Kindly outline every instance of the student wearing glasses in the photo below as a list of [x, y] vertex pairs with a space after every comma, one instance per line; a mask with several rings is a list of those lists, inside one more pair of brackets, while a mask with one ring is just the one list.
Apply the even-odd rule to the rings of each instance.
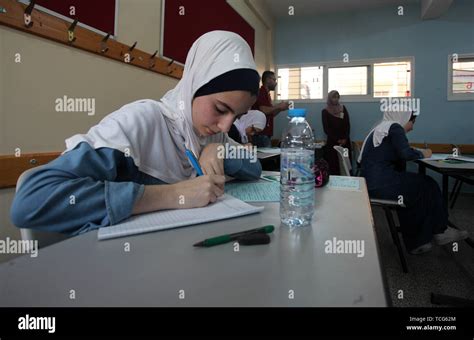
[[229, 137], [235, 141], [242, 144], [252, 144], [253, 140], [253, 136], [257, 133], [261, 132], [266, 126], [266, 118], [265, 114], [260, 111], [256, 110], [250, 110], [249, 112], [243, 115], [238, 119], [234, 123], [228, 133]]

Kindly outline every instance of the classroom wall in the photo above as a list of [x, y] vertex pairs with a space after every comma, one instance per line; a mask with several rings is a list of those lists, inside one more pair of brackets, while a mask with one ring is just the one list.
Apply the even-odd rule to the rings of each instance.
[[255, 60], [259, 73], [261, 74], [268, 69], [273, 68], [273, 48], [272, 35], [273, 23], [267, 9], [264, 6], [262, 1], [256, 1], [254, 0], [249, 2], [242, 0], [226, 0], [255, 30]]
[[[416, 3], [404, 7], [404, 16], [397, 16], [397, 5], [371, 10], [355, 11], [306, 17], [285, 17], [276, 21], [274, 50], [275, 64], [294, 64], [324, 61], [342, 61], [343, 54], [348, 53], [351, 60], [408, 56], [415, 56], [415, 81], [414, 96], [421, 99], [421, 114], [409, 139], [414, 142], [474, 144], [474, 101], [447, 101], [447, 58], [450, 53], [474, 53], [474, 0], [455, 0], [446, 15], [434, 20], [420, 20], [420, 5]], [[378, 102], [355, 103], [345, 102], [351, 116], [351, 136], [353, 140], [362, 140], [373, 125], [381, 116]], [[325, 107], [324, 103], [296, 104], [295, 106], [308, 108], [310, 124], [315, 128], [316, 137], [324, 138], [321, 120], [321, 110]], [[282, 113], [276, 117], [274, 137], [279, 139], [287, 122], [286, 114]]]
[[[178, 80], [121, 63], [15, 30], [0, 25], [0, 154], [13, 154], [16, 147], [20, 148], [22, 153], [60, 151], [64, 150], [64, 140], [75, 133], [85, 133], [92, 126], [96, 124], [107, 114], [132, 101], [144, 98], [153, 98], [158, 99], [177, 84]], [[161, 0], [119, 0], [118, 32], [117, 37], [119, 41], [130, 45], [138, 40], [137, 48], [151, 53], [160, 48], [161, 8]], [[267, 32], [262, 23], [243, 1], [233, 1], [233, 7], [255, 28], [256, 40], [255, 58], [260, 71], [264, 70], [271, 57], [271, 49], [262, 48], [267, 39]], [[95, 98], [96, 111], [94, 116], [88, 116], [87, 113], [55, 112], [55, 99], [65, 95], [69, 97]], [[18, 229], [10, 223], [9, 212], [15, 189], [1, 189], [0, 194], [0, 239], [20, 237]], [[15, 53], [21, 53], [21, 63], [14, 63]], [[11, 255], [0, 254], [0, 262], [7, 260]]]

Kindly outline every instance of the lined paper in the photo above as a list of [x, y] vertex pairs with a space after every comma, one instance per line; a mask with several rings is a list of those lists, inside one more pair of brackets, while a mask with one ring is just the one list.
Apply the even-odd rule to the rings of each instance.
[[155, 212], [134, 216], [122, 223], [113, 226], [103, 227], [98, 230], [98, 239], [103, 240], [138, 234], [187, 226], [231, 218], [256, 213], [262, 211], [265, 207], [256, 207], [248, 204], [230, 195], [226, 194], [219, 198], [216, 202], [201, 208], [170, 210]]

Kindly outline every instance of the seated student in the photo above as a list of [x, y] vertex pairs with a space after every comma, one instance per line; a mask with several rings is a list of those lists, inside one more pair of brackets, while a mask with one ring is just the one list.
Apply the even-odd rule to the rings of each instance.
[[398, 200], [402, 198], [406, 208], [401, 208], [397, 210], [404, 242], [408, 251], [413, 254], [419, 254], [430, 251], [432, 238], [437, 244], [441, 245], [468, 238], [468, 232], [460, 231], [447, 226], [448, 220], [448, 214], [438, 185], [430, 176], [406, 172], [401, 165], [410, 160], [414, 160], [431, 156], [431, 150], [418, 151], [410, 147], [406, 135], [413, 127], [416, 117], [410, 112], [385, 112], [382, 120], [369, 134], [365, 140], [359, 158], [362, 174], [366, 179], [370, 197], [384, 199]]
[[[258, 92], [259, 78], [250, 48], [243, 38], [234, 33], [222, 31], [213, 31], [202, 36], [194, 42], [187, 56], [183, 76], [175, 88], [166, 93], [160, 101], [148, 99], [131, 103], [110, 114], [85, 134], [76, 135], [66, 140], [66, 150], [61, 156], [27, 177], [15, 196], [11, 209], [11, 218], [14, 224], [19, 227], [77, 235], [87, 231], [119, 223], [132, 215], [165, 209], [191, 208], [205, 206], [223, 194], [225, 178], [224, 174], [241, 179], [257, 179], [261, 173], [261, 164], [247, 159], [224, 160], [218, 156], [224, 142], [238, 147], [226, 134], [236, 117], [247, 112], [255, 101]], [[192, 151], [198, 157], [204, 175], [196, 178], [196, 173], [185, 153], [185, 148]], [[239, 62], [234, 56], [239, 53]]]
[[251, 110], [245, 114], [235, 121], [228, 133], [229, 137], [230, 137], [235, 141], [239, 143], [244, 144], [252, 143], [252, 138], [256, 133], [260, 132], [265, 128], [266, 124], [266, 117], [264, 113], [260, 111], [256, 110]]

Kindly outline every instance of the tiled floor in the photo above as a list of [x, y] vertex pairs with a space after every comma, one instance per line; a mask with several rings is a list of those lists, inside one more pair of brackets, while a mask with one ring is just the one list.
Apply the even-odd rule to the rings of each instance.
[[[397, 251], [392, 239], [382, 210], [374, 207], [373, 211], [381, 256], [382, 265], [385, 270], [386, 277], [393, 305], [397, 307], [431, 307], [430, 297], [431, 292], [465, 298], [474, 299], [474, 250], [464, 241], [459, 242], [458, 252], [454, 252], [452, 245], [441, 246], [434, 246], [431, 252], [420, 255], [411, 255], [406, 253], [409, 270], [406, 274], [402, 272]], [[460, 227], [471, 232], [471, 237], [474, 238], [474, 195], [460, 195], [454, 209], [450, 211], [450, 220]]]

